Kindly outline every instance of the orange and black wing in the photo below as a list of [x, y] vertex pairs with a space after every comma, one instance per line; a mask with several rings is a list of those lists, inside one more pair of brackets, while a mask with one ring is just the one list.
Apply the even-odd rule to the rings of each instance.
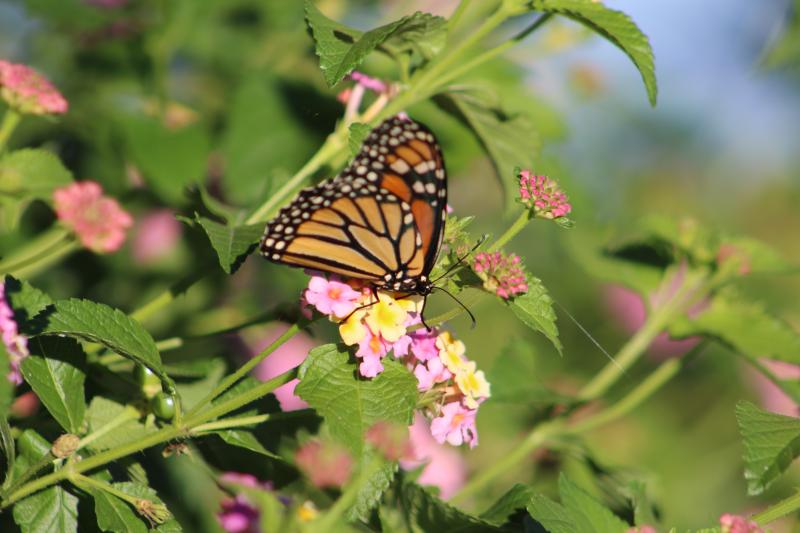
[[433, 266], [443, 234], [446, 202], [446, 175], [441, 153], [431, 132], [415, 122], [396, 117], [386, 121], [370, 133], [356, 158], [339, 176], [303, 191], [267, 225], [260, 247], [261, 253], [272, 261], [334, 273], [371, 282], [378, 286], [390, 287], [399, 281], [418, 279], [427, 276]]

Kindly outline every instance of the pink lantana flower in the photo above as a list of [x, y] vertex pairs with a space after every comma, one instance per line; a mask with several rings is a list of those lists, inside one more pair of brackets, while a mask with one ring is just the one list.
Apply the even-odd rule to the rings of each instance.
[[353, 460], [348, 451], [336, 443], [313, 440], [307, 443], [298, 450], [295, 456], [296, 465], [310, 480], [316, 486], [320, 488], [329, 487], [340, 487], [346, 483], [350, 477], [354, 464]]
[[27, 340], [25, 336], [19, 334], [18, 326], [15, 320], [14, 313], [7, 301], [5, 294], [5, 282], [0, 283], [0, 331], [3, 343], [9, 356], [10, 370], [7, 376], [8, 381], [17, 385], [21, 384], [23, 380], [20, 371], [20, 365], [22, 360], [29, 355]]
[[322, 276], [313, 276], [310, 281], [307, 289], [304, 294], [307, 302], [315, 307], [320, 313], [337, 317], [344, 317], [354, 311], [361, 296], [361, 292], [355, 290], [347, 284], [335, 279], [329, 280]]
[[411, 441], [414, 452], [413, 459], [400, 460], [400, 466], [407, 471], [424, 465], [423, 470], [417, 480], [418, 484], [439, 487], [441, 497], [446, 500], [456, 493], [466, 483], [467, 469], [465, 461], [461, 454], [452, 448], [439, 443], [432, 437], [430, 425], [421, 414], [417, 414], [413, 425], [409, 428]]
[[[259, 523], [259, 511], [245, 496], [240, 494], [232, 498], [226, 498], [221, 503], [221, 508], [217, 515], [217, 519], [221, 527], [229, 533], [256, 533], [260, 532]], [[226, 472], [220, 476], [219, 480], [224, 484], [234, 484], [256, 489], [273, 490], [270, 482], [261, 482], [256, 478], [249, 474], [233, 472]]]
[[48, 114], [64, 114], [68, 108], [68, 103], [57, 89], [44, 77], [33, 69], [25, 65], [12, 63], [0, 59], [0, 97], [7, 102], [9, 106], [22, 113], [41, 115]]
[[175, 248], [181, 236], [182, 229], [172, 210], [166, 209], [158, 209], [150, 212], [137, 221], [135, 232], [132, 242], [132, 252], [134, 261], [142, 265], [147, 265], [157, 262], [170, 254]]
[[764, 533], [764, 531], [756, 522], [749, 520], [745, 517], [726, 513], [720, 517], [721, 533]]
[[504, 299], [508, 299], [528, 291], [528, 285], [525, 272], [521, 264], [521, 258], [515, 254], [505, 255], [499, 251], [495, 252], [481, 252], [476, 254], [472, 269], [483, 281], [483, 287], [488, 291]]
[[118, 250], [122, 245], [126, 237], [126, 230], [132, 226], [133, 220], [129, 213], [122, 209], [115, 199], [104, 196], [100, 185], [92, 180], [74, 183], [55, 190], [53, 195], [56, 214], [61, 222], [75, 233], [85, 247], [97, 253], [109, 253]]
[[413, 457], [414, 451], [409, 436], [409, 431], [407, 427], [401, 424], [385, 421], [379, 421], [369, 428], [365, 435], [365, 440], [380, 452], [388, 461], [397, 461], [401, 459], [408, 459]]
[[356, 356], [362, 359], [359, 370], [362, 376], [370, 378], [375, 377], [384, 370], [381, 360], [387, 354], [388, 350], [386, 344], [379, 335], [374, 334], [368, 327], [367, 332], [365, 336], [359, 344], [359, 348], [356, 352]]
[[436, 384], [445, 382], [452, 377], [452, 373], [446, 369], [439, 357], [434, 357], [425, 362], [421, 362], [415, 366], [413, 372], [418, 381], [418, 390], [423, 391], [429, 390]]
[[476, 411], [471, 409], [467, 409], [458, 402], [451, 402], [443, 406], [439, 417], [433, 419], [431, 423], [431, 431], [432, 435], [437, 442], [442, 443], [447, 442], [454, 446], [459, 446], [465, 442], [472, 448], [478, 444], [477, 432], [475, 424]]
[[528, 170], [522, 170], [519, 175], [520, 197], [523, 204], [533, 210], [535, 216], [548, 219], [554, 219], [563, 217], [570, 213], [572, 208], [565, 193], [560, 188], [557, 182], [544, 175], [536, 175]]

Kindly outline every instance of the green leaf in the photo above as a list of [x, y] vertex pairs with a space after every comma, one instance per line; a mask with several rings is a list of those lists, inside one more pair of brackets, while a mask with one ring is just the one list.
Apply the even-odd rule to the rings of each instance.
[[19, 526], [23, 533], [69, 533], [78, 531], [78, 498], [68, 492], [60, 486], [53, 486], [23, 499], [13, 506], [13, 516], [15, 523]]
[[620, 11], [610, 9], [600, 2], [593, 2], [589, 0], [532, 0], [531, 5], [537, 11], [562, 14], [586, 26], [605, 38], [625, 52], [633, 62], [641, 74], [651, 105], [655, 106], [657, 98], [657, 83], [656, 79], [653, 52], [648, 39], [628, 15]]
[[357, 364], [351, 361], [349, 352], [342, 346], [328, 344], [312, 349], [299, 370], [300, 382], [295, 389], [296, 393], [313, 407], [326, 420], [332, 436], [349, 447], [355, 457], [360, 457], [363, 449], [363, 435], [370, 426], [381, 420], [392, 421], [410, 425], [418, 395], [415, 378], [401, 363], [388, 358], [383, 360], [385, 370], [374, 379], [363, 379], [358, 374]]
[[160, 119], [139, 114], [126, 117], [122, 125], [128, 151], [133, 161], [140, 170], [148, 184], [157, 195], [169, 203], [178, 203], [184, 200], [184, 187], [203, 178], [206, 172], [207, 158], [210, 147], [210, 137], [206, 128], [200, 121], [178, 128], [167, 127]]
[[88, 433], [95, 432], [111, 423], [115, 424], [112, 431], [108, 431], [98, 438], [92, 441], [90, 445], [91, 450], [100, 451], [121, 446], [155, 431], [156, 427], [147, 427], [139, 421], [133, 412], [123, 414], [127, 410], [133, 409], [101, 396], [95, 396], [90, 403], [86, 415], [86, 419], [88, 423]]
[[80, 345], [72, 339], [55, 337], [57, 338], [33, 338], [30, 344], [31, 354], [22, 360], [21, 371], [25, 379], [56, 421], [68, 432], [76, 434], [80, 432], [86, 409], [84, 390], [85, 373], [83, 369], [85, 356]]
[[544, 406], [556, 404], [569, 404], [573, 402], [574, 398], [558, 393], [546, 387], [544, 383], [537, 377], [541, 372], [537, 365], [532, 352], [532, 347], [517, 340], [512, 340], [507, 343], [487, 373], [487, 379], [492, 385], [492, 400], [496, 402], [518, 403], [527, 405]]
[[[372, 509], [376, 507], [380, 501], [384, 492], [389, 488], [399, 468], [397, 462], [385, 462], [370, 476], [366, 482], [360, 489], [352, 506], [349, 510], [347, 516], [350, 521], [355, 521], [359, 520], [368, 522]], [[360, 462], [360, 467], [363, 468], [371, 463], [374, 452], [370, 451], [364, 453]]]
[[236, 226], [231, 226], [220, 224], [204, 217], [196, 216], [196, 220], [204, 229], [218, 257], [220, 265], [227, 274], [231, 274], [235, 272], [258, 245], [260, 239], [264, 231], [264, 224], [259, 224]]
[[526, 509], [529, 504], [536, 493], [531, 487], [523, 484], [516, 484], [498, 500], [486, 511], [480, 515], [480, 519], [497, 526], [504, 524], [514, 512], [520, 509]]
[[287, 84], [274, 76], [258, 73], [246, 77], [235, 90], [228, 111], [221, 149], [225, 164], [225, 173], [221, 185], [226, 199], [235, 204], [252, 206], [260, 199], [265, 198], [282, 184], [281, 177], [290, 175], [306, 161], [319, 140], [306, 128], [293, 110], [291, 95], [287, 93]]
[[464, 92], [452, 92], [436, 98], [436, 102], [446, 111], [454, 115], [469, 127], [490, 157], [501, 188], [504, 192], [506, 207], [514, 206], [518, 190], [514, 181], [515, 168], [532, 168], [540, 148], [539, 136], [530, 118], [522, 114], [509, 114], [502, 110], [499, 103], [488, 103], [476, 94]]
[[166, 374], [163, 369], [159, 352], [152, 337], [141, 324], [120, 311], [103, 304], [81, 299], [58, 300], [36, 318], [45, 322], [42, 334], [49, 335], [65, 335], [91, 342], [100, 343], [116, 353], [148, 367], [165, 383], [171, 383], [171, 379]]
[[275, 459], [283, 461], [283, 458], [266, 449], [251, 431], [240, 429], [231, 429], [227, 430], [214, 431], [222, 440], [228, 444], [246, 449], [253, 452]]
[[610, 510], [570, 480], [566, 475], [562, 474], [559, 479], [559, 491], [562, 503], [572, 516], [577, 527], [575, 533], [593, 533], [599, 531], [606, 533], [625, 533], [630, 527], [625, 521], [618, 517]]
[[800, 334], [785, 322], [769, 313], [760, 303], [748, 301], [732, 290], [727, 290], [715, 296], [708, 307], [698, 315], [692, 318], [684, 317], [670, 327], [670, 333], [675, 336], [708, 335], [718, 338], [746, 357], [755, 360], [763, 358], [780, 360], [800, 365]]
[[46, 294], [25, 281], [21, 281], [7, 274], [4, 283], [4, 293], [6, 300], [14, 312], [14, 319], [19, 326], [20, 332], [30, 335], [37, 332], [34, 324], [36, 315], [52, 303], [52, 299]]
[[72, 175], [63, 165], [56, 155], [42, 149], [21, 149], [9, 153], [0, 158], [0, 210], [2, 214], [0, 218], [0, 227], [7, 231], [11, 230], [17, 225], [20, 216], [33, 199], [39, 199], [48, 203], [52, 203], [52, 194], [55, 188], [67, 185], [72, 182]]
[[536, 277], [528, 275], [528, 292], [505, 302], [516, 316], [526, 325], [530, 328], [545, 335], [558, 351], [562, 355], [562, 346], [558, 336], [558, 329], [556, 323], [556, 317], [553, 307], [553, 302], [542, 282]]
[[655, 508], [651, 501], [648, 497], [645, 484], [640, 481], [631, 481], [628, 485], [627, 490], [634, 513], [634, 521], [637, 526], [649, 525], [654, 526], [660, 522], [655, 515]]
[[312, 0], [306, 0], [305, 4], [306, 20], [316, 44], [316, 53], [320, 60], [320, 67], [327, 84], [332, 87], [361, 64], [366, 56], [380, 46], [399, 52], [415, 50], [427, 58], [439, 51], [443, 45], [445, 20], [425, 13], [418, 12], [364, 33], [336, 22], [325, 16], [314, 4]]
[[360, 152], [362, 143], [371, 131], [371, 127], [367, 124], [356, 122], [349, 126], [348, 146], [352, 156], [356, 156]]
[[436, 531], [445, 532], [482, 532], [503, 531], [488, 522], [467, 514], [455, 507], [443, 501], [430, 493], [425, 489], [413, 483], [405, 482], [402, 487], [399, 496], [401, 508], [407, 512], [407, 520], [413, 528], [413, 531], [432, 532]]
[[742, 252], [746, 259], [746, 265], [750, 274], [777, 274], [795, 272], [798, 267], [788, 261], [777, 251], [767, 244], [759, 240], [747, 237], [722, 237], [723, 246], [731, 246], [735, 249]]
[[[112, 484], [114, 488], [137, 498], [149, 500], [157, 504], [163, 505], [163, 501], [158, 496], [155, 490], [147, 486], [132, 482], [120, 482]], [[167, 521], [152, 530], [161, 533], [178, 533], [183, 530], [173, 515]]]
[[[13, 399], [14, 389], [14, 385], [6, 378], [0, 380], [0, 424], [7, 420], [7, 416]], [[0, 377], [4, 377], [8, 375], [10, 371], [10, 358], [4, 343], [0, 343]], [[5, 442], [0, 442], [1, 444], [5, 445]]]
[[102, 531], [117, 533], [147, 533], [150, 529], [129, 504], [125, 501], [105, 491], [92, 487], [89, 491], [93, 498], [95, 503], [95, 513], [97, 520], [97, 524]]
[[752, 495], [759, 494], [768, 488], [789, 466], [800, 453], [800, 419], [781, 415], [762, 410], [749, 402], [741, 401], [736, 404], [736, 416], [744, 444], [745, 477], [748, 482], [748, 492]]
[[531, 498], [527, 508], [529, 515], [542, 525], [549, 533], [579, 533], [576, 523], [571, 514], [564, 506], [540, 494], [534, 494]]

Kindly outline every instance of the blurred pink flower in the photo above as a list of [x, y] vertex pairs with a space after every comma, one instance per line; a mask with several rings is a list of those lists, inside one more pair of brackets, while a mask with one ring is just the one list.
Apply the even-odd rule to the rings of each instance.
[[0, 283], [0, 332], [9, 357], [10, 372], [7, 375], [7, 380], [16, 385], [20, 385], [23, 380], [19, 369], [22, 359], [29, 355], [27, 342], [27, 338], [19, 333], [13, 310], [8, 303], [5, 296], [5, 282]]
[[475, 424], [475, 418], [477, 411], [465, 408], [460, 402], [452, 402], [444, 405], [441, 409], [440, 415], [432, 420], [431, 425], [431, 434], [438, 443], [443, 444], [445, 441], [454, 446], [459, 446], [464, 443], [469, 444], [471, 448], [477, 446], [478, 442], [477, 432]]
[[719, 518], [722, 533], [763, 533], [764, 531], [756, 522], [748, 520], [747, 518], [740, 516], [726, 513]]
[[359, 71], [354, 71], [350, 73], [349, 78], [365, 88], [374, 92], [386, 92], [388, 88], [387, 84], [379, 79], [371, 77]]
[[[619, 325], [628, 333], [632, 333], [638, 330], [644, 322], [646, 317], [646, 309], [642, 299], [637, 292], [620, 285], [606, 285], [603, 290], [603, 298], [605, 306]], [[650, 353], [659, 358], [663, 358], [683, 355], [696, 345], [700, 340], [696, 338], [690, 338], [678, 340], [671, 340], [667, 333], [661, 333], [654, 340], [650, 347]]]
[[417, 413], [413, 425], [409, 428], [411, 441], [414, 452], [414, 460], [400, 460], [401, 467], [407, 470], [416, 468], [423, 464], [425, 465], [417, 481], [420, 485], [431, 485], [439, 488], [441, 497], [446, 500], [451, 497], [466, 483], [466, 464], [462, 456], [454, 449], [437, 443], [432, 436], [429, 424], [422, 415]]
[[295, 457], [296, 466], [308, 477], [312, 484], [319, 488], [330, 487], [341, 487], [349, 480], [354, 464], [352, 457], [342, 446], [332, 442], [323, 442], [314, 440], [305, 444], [296, 452]]
[[504, 299], [508, 299], [516, 295], [525, 293], [528, 289], [525, 271], [521, 266], [521, 258], [515, 254], [505, 255], [498, 251], [496, 252], [481, 252], [476, 254], [472, 270], [483, 280], [483, 286], [486, 290], [495, 294]]
[[557, 182], [544, 175], [536, 175], [528, 170], [522, 170], [519, 175], [520, 198], [523, 204], [533, 209], [535, 215], [542, 218], [553, 219], [563, 217], [570, 213], [572, 208], [565, 193], [560, 188]]
[[403, 459], [409, 459], [413, 458], [413, 447], [410, 440], [408, 428], [401, 424], [384, 421], [379, 421], [370, 427], [365, 434], [365, 440], [378, 450], [388, 461], [397, 461]]
[[335, 279], [329, 280], [322, 276], [313, 276], [309, 282], [308, 288], [304, 293], [306, 301], [317, 309], [322, 314], [332, 314], [338, 317], [345, 317], [349, 314], [356, 308], [357, 302], [361, 297], [362, 293], [355, 290], [347, 284]]
[[25, 65], [12, 63], [0, 59], [0, 96], [13, 108], [20, 112], [39, 115], [50, 114], [64, 114], [68, 108], [68, 103], [56, 88], [44, 77], [33, 69]]
[[[756, 370], [749, 370], [749, 380], [759, 394], [762, 407], [768, 411], [795, 417], [800, 416], [800, 406], [794, 401], [775, 384]], [[784, 380], [800, 381], [800, 366], [785, 362], [762, 359], [760, 362], [778, 378]]]
[[[308, 353], [316, 344], [310, 336], [303, 332], [299, 332], [277, 349], [254, 369], [253, 374], [258, 380], [267, 381], [301, 364], [305, 359]], [[292, 411], [307, 408], [308, 404], [293, 393], [299, 379], [294, 379], [272, 391], [280, 403], [282, 411]], [[273, 323], [268, 325], [266, 329], [260, 336], [260, 341], [255, 344], [252, 355], [259, 353], [279, 337], [290, 327], [286, 323]]]
[[25, 418], [33, 415], [37, 413], [41, 404], [41, 403], [37, 395], [32, 391], [28, 391], [17, 397], [13, 402], [10, 408], [10, 414], [17, 418]]
[[175, 247], [181, 236], [181, 225], [175, 217], [174, 212], [168, 209], [160, 209], [149, 212], [137, 221], [132, 244], [133, 259], [139, 264], [144, 265], [156, 262], [169, 254]]
[[627, 530], [626, 533], [657, 533], [657, 530], [653, 526], [647, 525], [644, 525], [636, 527], [632, 527]]
[[62, 223], [77, 234], [78, 238], [85, 247], [97, 253], [107, 253], [117, 251], [122, 245], [126, 236], [126, 230], [132, 226], [134, 220], [126, 211], [122, 209], [115, 199], [103, 196], [102, 188], [97, 182], [91, 181], [75, 182], [75, 183], [56, 189], [53, 194], [56, 214]]
[[[217, 519], [221, 527], [229, 533], [259, 533], [259, 510], [249, 502], [246, 496], [240, 494], [232, 498], [226, 498], [221, 503], [221, 509], [217, 514]], [[246, 473], [226, 472], [219, 476], [220, 482], [236, 484], [251, 488], [259, 488], [265, 490], [272, 490], [272, 484], [268, 482], [260, 482], [255, 476]]]

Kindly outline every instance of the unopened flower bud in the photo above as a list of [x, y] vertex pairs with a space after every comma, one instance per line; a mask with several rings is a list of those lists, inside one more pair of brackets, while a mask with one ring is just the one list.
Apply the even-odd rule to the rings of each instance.
[[77, 435], [71, 434], [65, 434], [56, 439], [52, 446], [51, 453], [57, 458], [65, 458], [70, 456], [77, 450], [80, 439]]

